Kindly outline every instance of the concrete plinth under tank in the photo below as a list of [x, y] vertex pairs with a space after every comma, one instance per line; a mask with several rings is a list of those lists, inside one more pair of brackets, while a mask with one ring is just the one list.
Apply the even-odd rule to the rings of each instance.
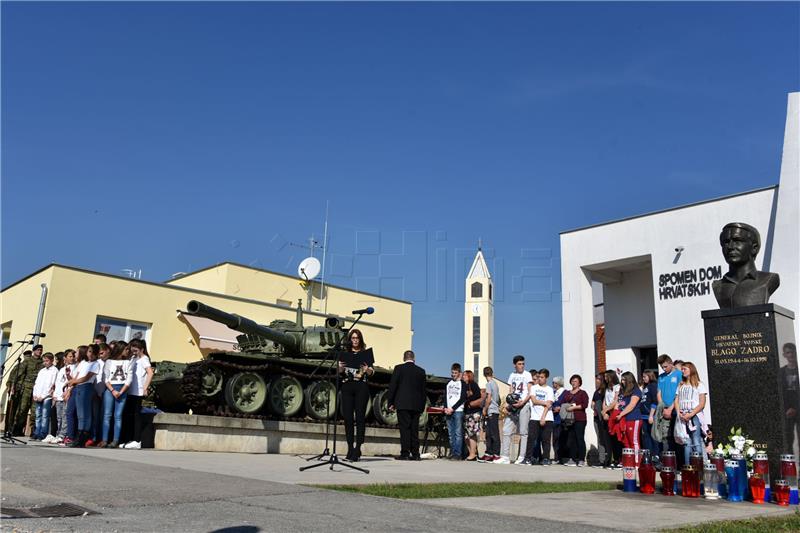
[[[163, 450], [256, 453], [304, 454], [321, 454], [325, 443], [325, 424], [233, 418], [184, 414], [162, 413], [155, 416], [153, 422], [155, 430], [155, 448]], [[399, 430], [367, 427], [362, 453], [366, 455], [398, 454], [400, 450]], [[343, 425], [337, 427], [337, 452], [344, 456], [347, 450]], [[421, 445], [424, 436], [421, 432], [420, 437]]]

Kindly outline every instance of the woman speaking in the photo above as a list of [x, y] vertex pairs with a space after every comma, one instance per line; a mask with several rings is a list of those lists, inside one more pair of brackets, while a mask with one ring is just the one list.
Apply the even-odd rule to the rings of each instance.
[[[361, 446], [364, 441], [366, 410], [369, 398], [369, 392], [367, 380], [374, 372], [374, 357], [371, 349], [367, 349], [361, 330], [354, 329], [349, 332], [349, 350], [342, 353], [339, 363], [339, 370], [342, 381], [341, 392], [341, 401], [348, 451], [346, 459], [355, 462], [359, 460], [361, 455]], [[354, 420], [357, 432], [354, 440]]]

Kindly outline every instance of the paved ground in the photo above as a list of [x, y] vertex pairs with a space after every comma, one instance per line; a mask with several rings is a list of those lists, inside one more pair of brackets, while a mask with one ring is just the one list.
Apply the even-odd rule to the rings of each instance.
[[75, 449], [55, 448], [35, 444], [27, 446], [1, 446], [2, 507], [28, 507], [67, 502], [79, 504], [101, 514], [65, 519], [2, 519], [2, 528], [14, 531], [247, 531], [485, 531], [488, 523], [492, 529], [604, 532], [600, 524], [615, 530], [644, 531], [673, 525], [677, 515], [686, 523], [793, 511], [771, 506], [702, 501], [605, 492], [408, 501], [326, 491], [303, 484], [507, 480], [619, 480], [621, 473], [585, 468], [466, 464], [445, 461], [399, 462], [384, 458], [371, 458], [359, 463], [372, 471], [368, 476], [339, 466], [332, 473], [327, 466], [300, 473], [298, 467], [308, 464], [302, 458], [290, 456], [179, 452]]

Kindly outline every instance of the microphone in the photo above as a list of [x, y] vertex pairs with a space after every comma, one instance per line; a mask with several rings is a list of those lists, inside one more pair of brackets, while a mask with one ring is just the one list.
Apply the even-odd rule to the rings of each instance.
[[46, 334], [44, 333], [32, 333], [27, 335], [34, 337], [42, 337], [42, 338], [46, 337]]
[[374, 312], [374, 308], [372, 307], [366, 307], [368, 308], [360, 309], [352, 311], [352, 314], [357, 314], [361, 315], [366, 314], [373, 314]]

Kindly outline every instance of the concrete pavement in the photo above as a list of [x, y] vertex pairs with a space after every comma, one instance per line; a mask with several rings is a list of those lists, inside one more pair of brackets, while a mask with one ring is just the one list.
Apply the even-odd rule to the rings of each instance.
[[587, 468], [492, 465], [443, 461], [400, 462], [385, 458], [370, 458], [358, 464], [372, 470], [368, 476], [339, 466], [332, 473], [327, 466], [300, 473], [298, 467], [308, 464], [300, 457], [280, 455], [81, 449], [68, 449], [34, 444], [27, 446], [1, 446], [2, 507], [30, 507], [65, 502], [79, 504], [101, 514], [61, 519], [3, 519], [2, 527], [19, 531], [248, 531], [485, 531], [487, 527], [520, 530], [579, 531], [646, 531], [686, 523], [793, 511], [776, 507], [624, 494], [619, 491], [403, 501], [363, 495], [333, 492], [306, 485], [330, 483], [351, 484], [390, 482], [414, 482], [512, 480], [575, 481], [579, 480], [618, 481], [621, 473]]

